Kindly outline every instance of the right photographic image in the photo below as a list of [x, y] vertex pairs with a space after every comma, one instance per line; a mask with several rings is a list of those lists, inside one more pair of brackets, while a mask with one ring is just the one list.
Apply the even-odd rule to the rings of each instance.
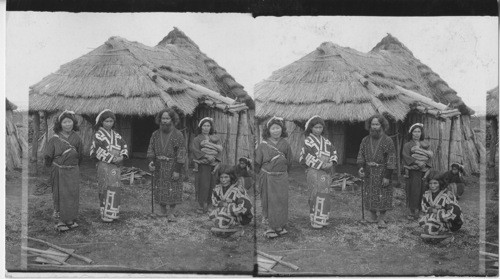
[[260, 67], [258, 82], [254, 86], [256, 141], [254, 168], [256, 175], [256, 259], [259, 275], [292, 274], [296, 275], [415, 276], [498, 275], [498, 17], [257, 17], [254, 23], [260, 34], [255, 37]]

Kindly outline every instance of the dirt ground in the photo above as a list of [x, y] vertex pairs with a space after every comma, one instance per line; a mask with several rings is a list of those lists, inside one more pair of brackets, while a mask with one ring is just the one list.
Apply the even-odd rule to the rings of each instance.
[[[95, 165], [86, 160], [81, 168], [79, 227], [68, 232], [59, 233], [54, 230], [54, 223], [52, 219], [52, 198], [51, 189], [43, 186], [49, 174], [45, 173], [38, 176], [29, 178], [29, 208], [28, 235], [67, 248], [76, 249], [76, 253], [92, 259], [95, 265], [111, 265], [115, 267], [97, 267], [83, 270], [106, 271], [129, 271], [133, 270], [155, 272], [249, 273], [253, 272], [254, 234], [254, 224], [246, 225], [242, 232], [227, 238], [216, 237], [210, 231], [211, 223], [206, 215], [195, 214], [194, 190], [192, 180], [184, 182], [184, 202], [176, 208], [178, 215], [178, 222], [170, 223], [164, 218], [151, 218], [151, 194], [149, 181], [141, 185], [124, 185], [120, 220], [111, 224], [100, 222], [98, 210], [98, 200]], [[6, 238], [7, 256], [6, 269], [12, 271], [20, 268], [20, 231], [19, 212], [21, 187], [20, 172], [13, 175], [7, 182], [7, 229]], [[125, 164], [147, 169], [145, 161], [131, 160]], [[30, 247], [47, 249], [45, 246], [29, 241]], [[70, 258], [67, 263], [81, 265], [86, 263]], [[30, 271], [37, 270], [31, 267]]]
[[[310, 227], [307, 201], [308, 195], [303, 167], [293, 167], [290, 178], [290, 190], [288, 235], [275, 239], [268, 239], [263, 236], [264, 228], [261, 224], [260, 202], [257, 206], [257, 249], [272, 255], [284, 256], [283, 260], [298, 265], [301, 269], [297, 272], [280, 265], [274, 268], [278, 273], [355, 275], [478, 275], [479, 263], [479, 185], [477, 177], [468, 177], [466, 191], [460, 202], [465, 218], [463, 228], [456, 233], [454, 242], [448, 246], [424, 244], [419, 237], [411, 232], [418, 229], [417, 223], [406, 220], [407, 211], [405, 206], [404, 185], [395, 189], [394, 209], [388, 213], [388, 228], [382, 230], [377, 228], [375, 224], [362, 225], [359, 221], [361, 217], [361, 201], [360, 192], [340, 191], [334, 193], [331, 213], [330, 226], [322, 230], [315, 230]], [[336, 171], [355, 174], [356, 169], [352, 167], [341, 167]]]

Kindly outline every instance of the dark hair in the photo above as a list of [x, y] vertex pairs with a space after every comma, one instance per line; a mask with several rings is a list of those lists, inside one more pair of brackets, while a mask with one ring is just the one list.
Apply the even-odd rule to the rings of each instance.
[[323, 130], [322, 134], [324, 133], [326, 125], [324, 120], [323, 119], [319, 117], [314, 117], [310, 122], [308, 127], [304, 127], [306, 128], [305, 133], [305, 137], [308, 137], [312, 132], [312, 128], [318, 124], [320, 124], [323, 126]]
[[447, 186], [445, 182], [442, 178], [442, 177], [439, 172], [435, 171], [431, 171], [427, 177], [426, 180], [426, 182], [428, 185], [431, 180], [435, 180], [438, 181], [440, 190], [444, 189]]
[[116, 117], [114, 113], [110, 111], [104, 111], [106, 112], [102, 113], [97, 122], [94, 126], [94, 130], [96, 131], [100, 129], [99, 128], [103, 126], [103, 123], [106, 119], [111, 118], [115, 121], [114, 122], [112, 128], [114, 128], [116, 123]]
[[155, 123], [158, 125], [162, 124], [161, 123], [161, 119], [164, 113], [167, 112], [171, 119], [174, 126], [177, 126], [179, 122], [179, 117], [176, 111], [172, 108], [166, 108], [162, 110], [155, 116]]
[[[67, 118], [73, 121], [73, 131], [79, 131], [79, 128], [78, 123], [74, 114], [68, 113], [64, 113], [64, 112], [56, 118], [55, 121], [53, 129], [54, 133], [58, 133], [62, 131], [62, 121], [66, 118]], [[60, 118], [60, 122], [59, 120]]]
[[207, 122], [209, 122], [211, 126], [209, 133], [209, 135], [215, 134], [216, 132], [215, 128], [214, 127], [214, 122], [208, 119], [206, 119], [202, 121], [201, 122], [197, 128], [197, 132], [198, 134], [202, 134], [202, 126]]
[[365, 122], [365, 129], [368, 131], [370, 131], [371, 125], [372, 120], [376, 118], [380, 123], [383, 130], [385, 132], [387, 131], [389, 127], [389, 123], [387, 119], [381, 114], [376, 114], [372, 116]]
[[288, 134], [286, 130], [286, 126], [283, 121], [281, 121], [277, 119], [273, 119], [270, 121], [265, 123], [263, 131], [262, 136], [264, 140], [265, 140], [271, 137], [270, 132], [270, 127], [275, 124], [280, 126], [282, 129], [281, 137], [283, 138], [288, 137]]
[[241, 159], [240, 157], [238, 161], [239, 163], [242, 162], [246, 164], [244, 165], [247, 165], [251, 170], [252, 168], [252, 164], [250, 159], [245, 157], [241, 157]]
[[220, 183], [220, 176], [223, 174], [228, 174], [230, 177], [230, 183], [231, 185], [237, 182], [238, 179], [235, 172], [234, 168], [228, 165], [221, 165], [218, 171], [218, 173], [217, 178], [219, 182], [217, 183]]
[[411, 140], [413, 139], [412, 134], [415, 129], [418, 128], [421, 130], [421, 135], [419, 140], [421, 141], [424, 140], [425, 137], [423, 127], [421, 126], [416, 126], [412, 128], [409, 132], [408, 136], [408, 140], [412, 141]]

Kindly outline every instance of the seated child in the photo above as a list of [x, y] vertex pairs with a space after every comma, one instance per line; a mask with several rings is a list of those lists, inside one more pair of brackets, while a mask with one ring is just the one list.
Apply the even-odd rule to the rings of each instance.
[[198, 160], [194, 159], [193, 161], [194, 163], [194, 167], [193, 171], [198, 173], [198, 164], [207, 164], [215, 167], [214, 168], [212, 172], [212, 173], [216, 173], [218, 169], [221, 162], [217, 157], [217, 156], [221, 151], [222, 153], [222, 146], [217, 144], [217, 143], [221, 141], [219, 136], [215, 134], [209, 136], [209, 140], [203, 140], [201, 143], [201, 147], [202, 145], [201, 151], [208, 155], [211, 155], [215, 157], [215, 161], [211, 162], [206, 158], [205, 158]]
[[252, 169], [252, 164], [250, 159], [245, 157], [241, 157], [240, 159], [239, 157], [238, 164], [233, 168], [235, 169], [235, 173], [240, 182], [244, 187], [247, 191], [248, 190], [253, 186], [254, 182], [253, 176], [254, 176]]
[[[419, 170], [424, 172], [423, 181], [428, 176], [432, 166], [428, 162], [433, 153], [429, 149], [430, 145], [428, 142], [422, 141], [418, 145], [411, 147], [411, 155], [416, 161], [410, 165], [404, 167], [405, 174], [404, 177], [409, 179], [409, 170]], [[421, 167], [418, 166], [419, 161], [425, 164]]]
[[465, 181], [463, 177], [464, 173], [464, 169], [462, 165], [458, 163], [453, 163], [451, 166], [451, 170], [444, 173], [443, 173], [440, 177], [445, 183], [450, 191], [456, 196], [456, 197], [458, 201], [463, 194], [465, 186]]
[[421, 205], [423, 215], [419, 221], [419, 225], [423, 228], [423, 232], [420, 236], [425, 240], [434, 241], [440, 241], [451, 236], [450, 232], [454, 232], [460, 229], [463, 223], [461, 209], [454, 195], [447, 189], [443, 180], [441, 180], [437, 172], [433, 172], [428, 176], [427, 180], [429, 188], [424, 194]]

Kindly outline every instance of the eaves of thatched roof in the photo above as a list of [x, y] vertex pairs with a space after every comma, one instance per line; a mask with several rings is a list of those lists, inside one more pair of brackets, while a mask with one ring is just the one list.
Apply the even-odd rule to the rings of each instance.
[[426, 80], [420, 76], [416, 59], [410, 59], [404, 55], [412, 55], [408, 49], [402, 45], [390, 44], [385, 38], [375, 49], [368, 53], [364, 53], [328, 42], [321, 44], [317, 49], [298, 60], [272, 73], [270, 77], [255, 86], [256, 110], [256, 118], [266, 118], [273, 115], [278, 115], [287, 119], [302, 121], [315, 115], [319, 115], [326, 119], [337, 121], [362, 121], [382, 110], [396, 120], [403, 120], [413, 106], [413, 101], [406, 96], [402, 97], [398, 86], [415, 92], [454, 108], [456, 103], [449, 102], [445, 99], [435, 97], [437, 88], [441, 83], [436, 83], [434, 87], [429, 86]]
[[[119, 114], [128, 115], [151, 115], [157, 113], [167, 106], [175, 106], [187, 114], [192, 114], [201, 101], [208, 99], [226, 105], [234, 103], [234, 101], [218, 93], [217, 88], [208, 86], [208, 74], [200, 70], [198, 61], [182, 52], [176, 46], [164, 48], [150, 47], [118, 37], [111, 37], [108, 41], [89, 53], [61, 66], [57, 72], [49, 75], [36, 84], [30, 87], [30, 111], [54, 111], [68, 109], [83, 114], [95, 114], [107, 108]], [[206, 89], [214, 90], [210, 96], [205, 95], [206, 91], [189, 84], [199, 85]]]
[[12, 111], [17, 109], [17, 107], [14, 103], [10, 102], [6, 97], [6, 110], [8, 111]]
[[244, 103], [250, 108], [253, 109], [255, 105], [252, 99], [244, 89], [242, 85], [236, 82], [234, 78], [223, 68], [201, 51], [199, 47], [183, 32], [179, 29], [175, 27], [166, 37], [164, 37], [155, 48], [167, 49], [183, 57], [187, 57], [191, 58], [191, 62], [196, 68], [200, 75], [204, 77], [203, 85], [208, 88], [217, 92], [219, 92], [224, 96], [231, 98]]
[[486, 112], [488, 117], [498, 117], [499, 111], [499, 88], [498, 86], [488, 91], [487, 94]]

